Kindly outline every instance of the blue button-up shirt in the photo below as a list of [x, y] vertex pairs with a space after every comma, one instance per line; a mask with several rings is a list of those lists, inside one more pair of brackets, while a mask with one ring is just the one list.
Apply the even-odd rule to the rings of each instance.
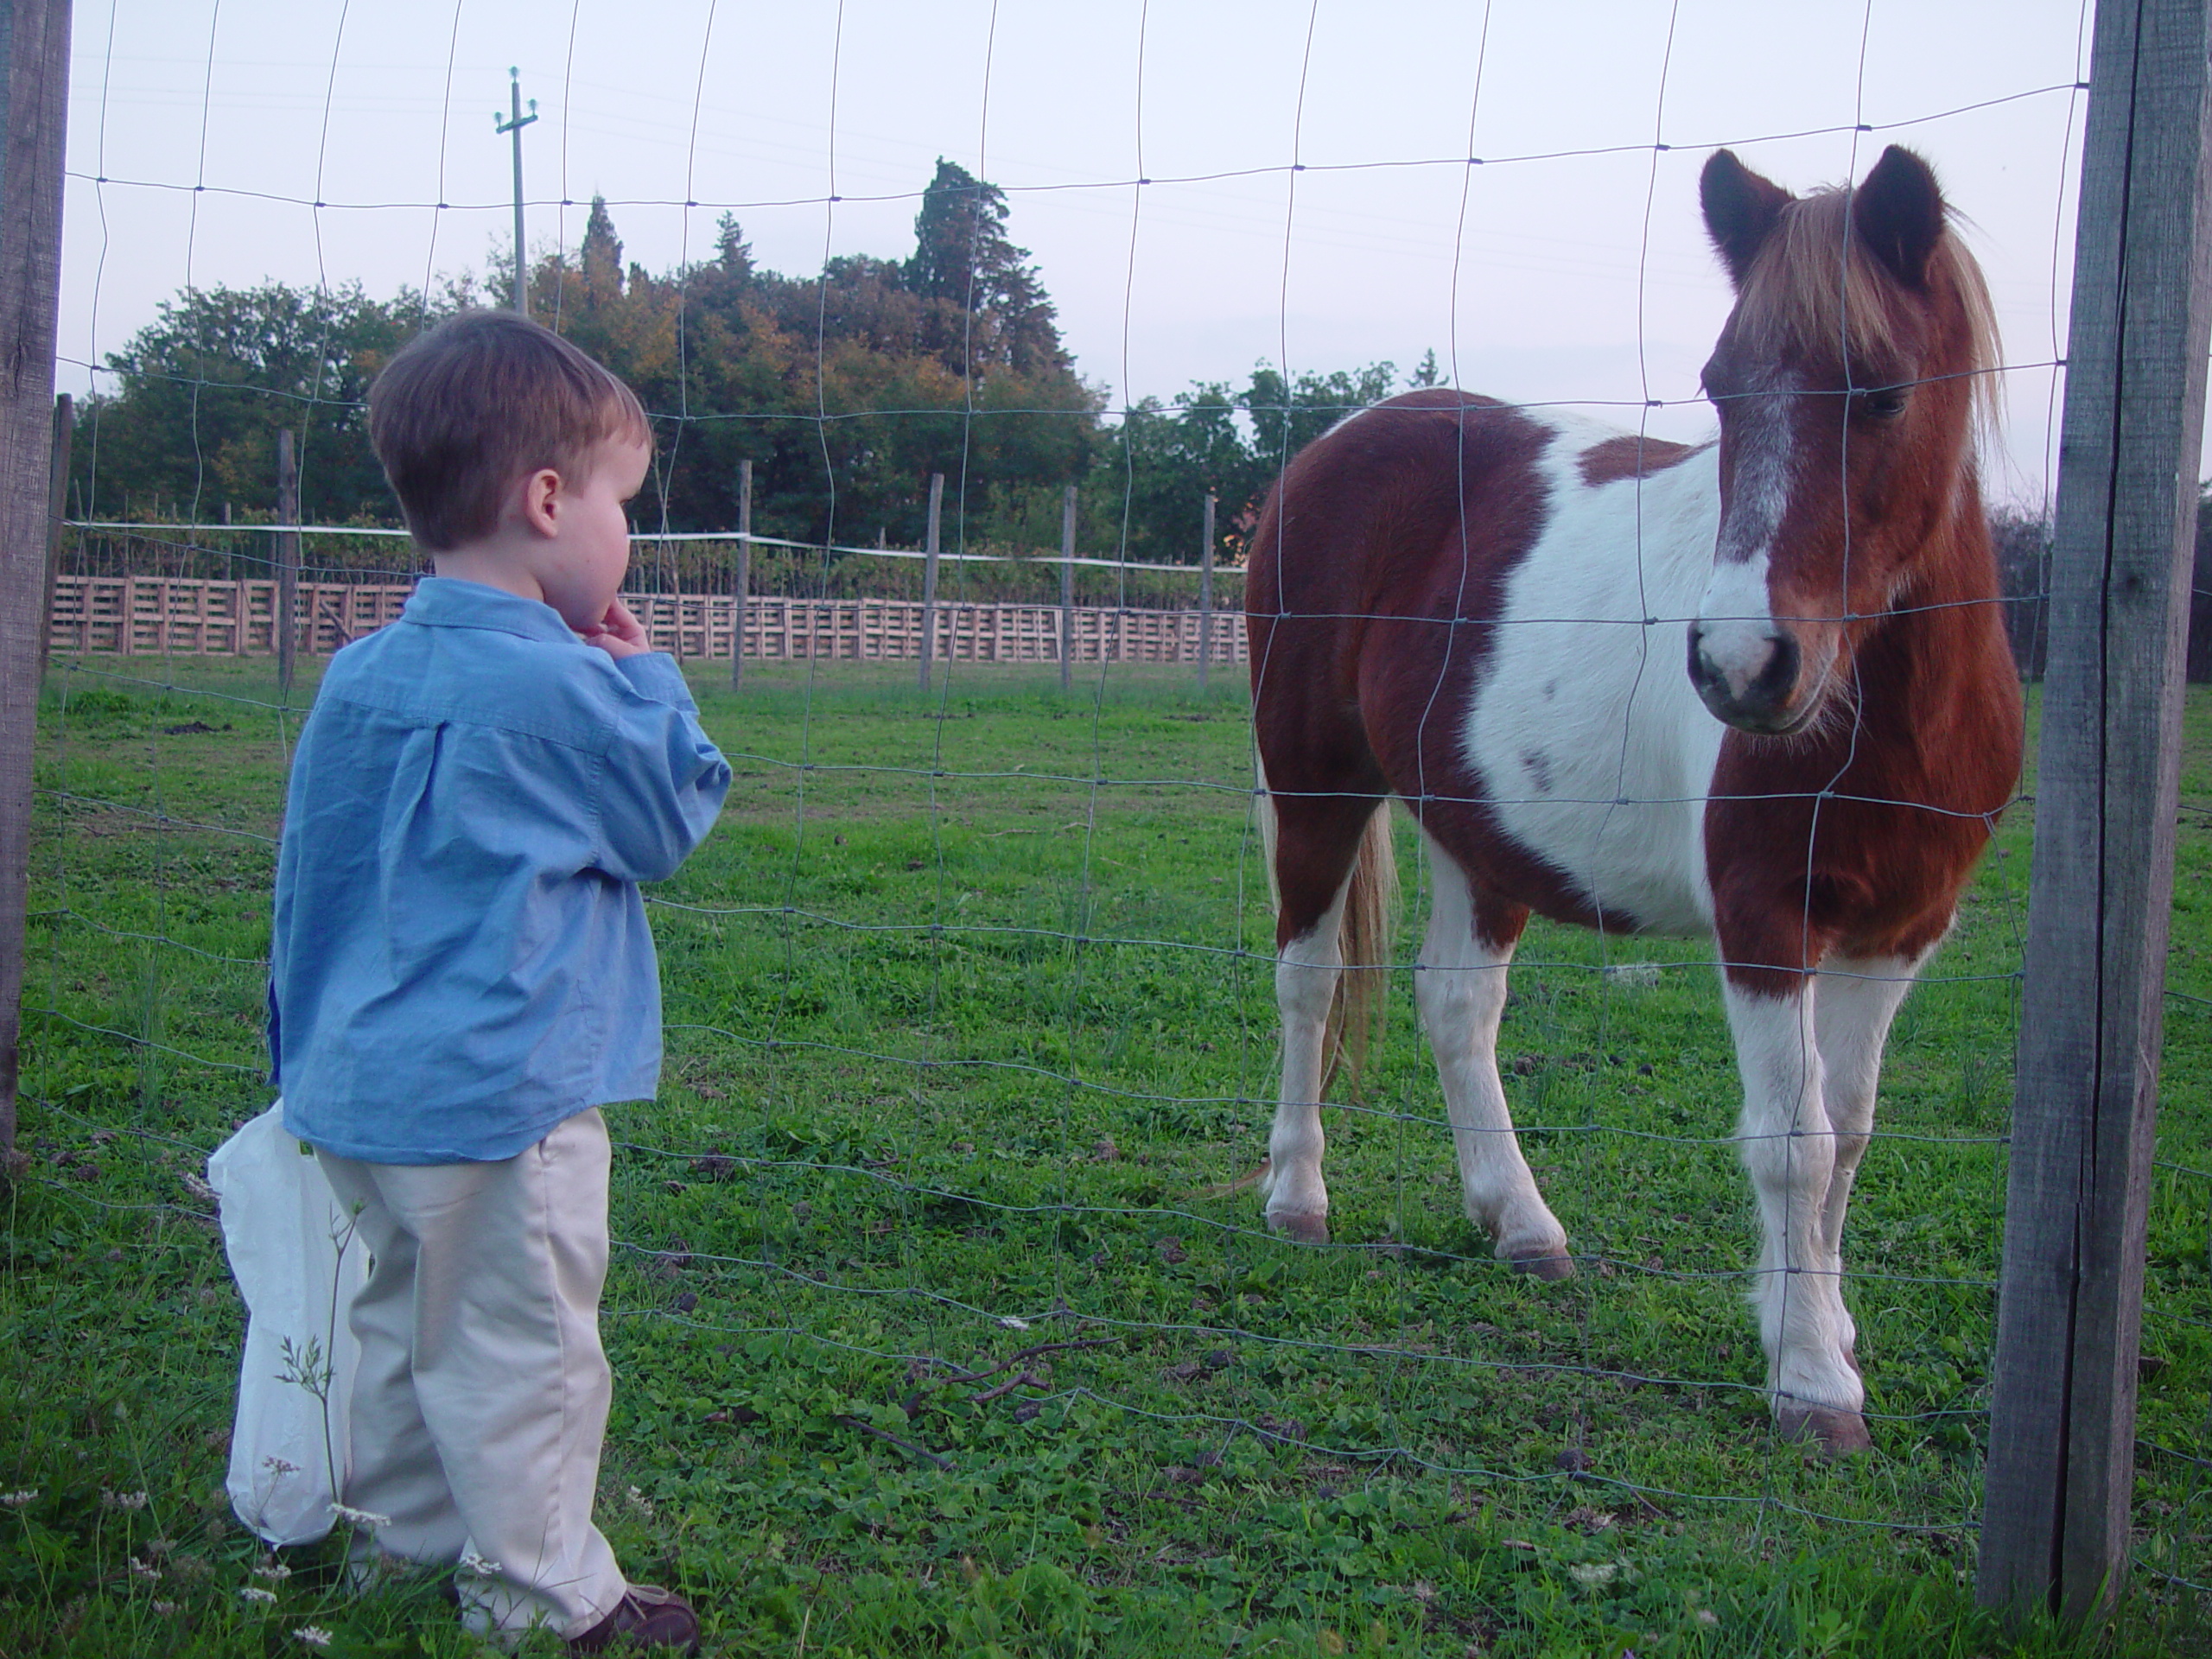
[[362, 1161], [416, 1165], [496, 1160], [517, 1154], [579, 1109], [654, 1094], [662, 1052], [657, 962], [638, 884], [670, 876], [715, 821], [730, 778], [671, 658], [656, 652], [617, 659], [581, 642], [550, 607], [471, 582], [424, 579], [397, 621], [334, 657], [295, 752], [279, 858], [271, 952], [270, 1045], [288, 1129], [309, 1143]]

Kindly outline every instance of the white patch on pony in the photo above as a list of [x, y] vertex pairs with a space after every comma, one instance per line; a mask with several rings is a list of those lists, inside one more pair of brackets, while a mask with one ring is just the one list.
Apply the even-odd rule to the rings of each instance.
[[1283, 1045], [1281, 1095], [1270, 1135], [1268, 1173], [1262, 1185], [1266, 1215], [1273, 1226], [1298, 1233], [1323, 1226], [1329, 1205], [1321, 1168], [1325, 1141], [1319, 1107], [1325, 1064], [1326, 1026], [1342, 965], [1340, 931], [1353, 873], [1348, 872], [1328, 907], [1313, 928], [1286, 943], [1276, 961], [1275, 983]]
[[1458, 861], [1423, 832], [1433, 883], [1431, 917], [1415, 976], [1416, 1002], [1434, 1054], [1452, 1128], [1468, 1217], [1491, 1235], [1498, 1259], [1521, 1262], [1566, 1257], [1566, 1233], [1541, 1198], [1516, 1139], [1497, 1064], [1496, 1042], [1505, 1000], [1512, 948], [1487, 947], [1477, 935], [1471, 885]]
[[[1724, 984], [1725, 999], [1745, 1091], [1738, 1147], [1758, 1198], [1764, 1236], [1750, 1297], [1757, 1311], [1768, 1363], [1767, 1389], [1778, 1411], [1793, 1407], [1823, 1407], [1855, 1414], [1863, 1407], [1864, 1386], [1847, 1358], [1854, 1333], [1842, 1300], [1840, 1259], [1830, 1239], [1830, 1196], [1839, 1175], [1839, 1137], [1825, 1106], [1823, 1053], [1816, 1033], [1815, 981], [1801, 994], [1775, 998]], [[1840, 1207], [1834, 1221], [1840, 1236]]]
[[1770, 556], [1764, 548], [1747, 561], [1717, 563], [1698, 606], [1701, 657], [1725, 678], [1732, 696], [1739, 698], [1770, 661], [1780, 631], [1773, 620], [1769, 587]]
[[1711, 575], [1697, 608], [1703, 657], [1738, 698], [1770, 663], [1779, 631], [1774, 620], [1769, 584], [1771, 550], [1791, 499], [1797, 381], [1778, 373], [1758, 379], [1745, 392], [1731, 430], [1729, 445], [1733, 470], [1728, 507], [1719, 524]]
[[1555, 435], [1536, 464], [1549, 493], [1545, 528], [1507, 584], [1488, 663], [1465, 720], [1464, 753], [1480, 778], [1499, 826], [1523, 848], [1559, 870], [1605, 916], [1630, 915], [1646, 931], [1688, 935], [1710, 931], [1713, 914], [1701, 836], [1705, 804], [1724, 732], [1700, 702], [1686, 671], [1688, 624], [1711, 569], [1718, 519], [1717, 456], [1710, 448], [1643, 477], [1587, 485], [1578, 464], [1582, 452], [1621, 433], [1579, 416], [1544, 416]]

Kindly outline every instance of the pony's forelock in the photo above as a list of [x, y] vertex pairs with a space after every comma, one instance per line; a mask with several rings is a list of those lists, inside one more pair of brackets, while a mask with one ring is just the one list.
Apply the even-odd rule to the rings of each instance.
[[[1840, 348], [1850, 364], [1895, 361], [1903, 308], [1911, 302], [1904, 286], [1850, 230], [1851, 188], [1818, 188], [1785, 207], [1743, 283], [1735, 326], [1755, 352], [1778, 355], [1796, 342], [1823, 341]], [[1929, 257], [1924, 284], [1935, 296], [1953, 295], [1963, 315], [1967, 335], [1966, 360], [1943, 367], [1942, 374], [1967, 378], [1978, 435], [1985, 445], [1995, 437], [1999, 405], [1996, 368], [2001, 360], [1996, 320], [1985, 276], [1958, 233], [1956, 214], [1946, 206], [1944, 230]]]

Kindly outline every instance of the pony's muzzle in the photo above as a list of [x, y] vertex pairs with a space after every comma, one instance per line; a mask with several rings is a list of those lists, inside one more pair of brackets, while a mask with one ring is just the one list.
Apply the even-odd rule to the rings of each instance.
[[1787, 733], [1802, 723], [1808, 710], [1796, 702], [1802, 658], [1797, 642], [1789, 632], [1770, 626], [1734, 621], [1713, 625], [1693, 623], [1688, 636], [1688, 673], [1692, 683], [1709, 711], [1722, 722], [1748, 732], [1766, 734]]

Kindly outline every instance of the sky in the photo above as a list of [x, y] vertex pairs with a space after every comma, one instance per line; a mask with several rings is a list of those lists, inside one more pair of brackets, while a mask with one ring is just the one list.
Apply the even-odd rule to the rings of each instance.
[[920, 191], [943, 156], [1007, 190], [1011, 237], [1032, 252], [1080, 372], [1118, 405], [1217, 379], [1241, 383], [1262, 359], [1298, 374], [1390, 360], [1406, 373], [1432, 348], [1452, 383], [1516, 401], [1566, 405], [1664, 437], [1699, 438], [1713, 427], [1695, 379], [1730, 301], [1697, 217], [1697, 170], [1719, 144], [1793, 188], [1861, 176], [1888, 143], [1909, 144], [1933, 162], [1989, 276], [2005, 342], [2005, 427], [1986, 470], [1992, 495], [2034, 506], [2049, 490], [2088, 63], [2088, 0], [78, 0], [73, 63], [60, 341], [62, 389], [114, 384], [99, 367], [182, 287], [357, 282], [378, 296], [510, 257], [512, 149], [493, 130], [515, 67], [540, 117], [523, 135], [528, 242], [534, 251], [575, 245], [594, 193], [607, 197], [629, 258], [657, 271], [711, 256], [719, 216], [734, 214], [762, 266], [801, 276], [836, 253], [906, 257]]

